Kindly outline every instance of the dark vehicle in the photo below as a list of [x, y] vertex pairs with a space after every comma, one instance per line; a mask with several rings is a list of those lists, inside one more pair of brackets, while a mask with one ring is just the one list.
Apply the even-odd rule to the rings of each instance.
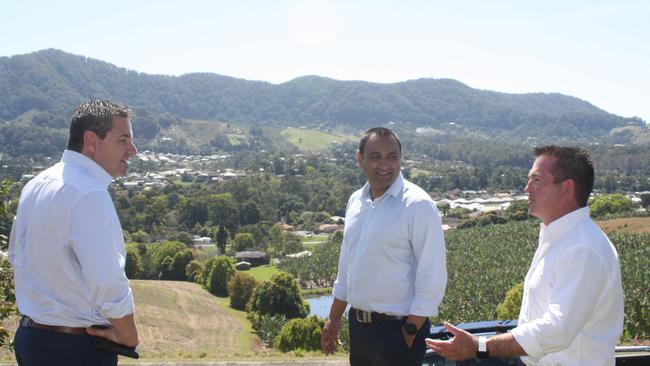
[[[476, 359], [461, 361], [454, 361], [448, 360], [429, 349], [426, 354], [423, 361], [423, 366], [465, 366], [476, 365], [489, 366], [512, 365], [524, 365], [518, 357], [504, 358], [491, 358], [482, 360]], [[617, 346], [615, 355], [616, 359], [616, 365], [643, 366], [650, 365], [650, 346]], [[488, 337], [507, 332], [517, 326], [517, 320], [509, 320], [505, 321], [491, 321], [457, 324], [458, 327], [476, 335], [480, 335]], [[437, 339], [449, 339], [452, 335], [441, 326], [431, 327], [431, 333], [430, 338]]]

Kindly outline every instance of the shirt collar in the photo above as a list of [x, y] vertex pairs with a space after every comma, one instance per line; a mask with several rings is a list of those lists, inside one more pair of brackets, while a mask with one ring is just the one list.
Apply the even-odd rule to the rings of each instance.
[[71, 150], [64, 150], [61, 160], [62, 163], [76, 165], [80, 166], [84, 169], [91, 175], [97, 179], [103, 184], [107, 187], [113, 181], [113, 177], [109, 173], [93, 160], [82, 154]]
[[[389, 195], [395, 197], [399, 195], [402, 191], [404, 186], [404, 179], [402, 175], [401, 170], [395, 180], [382, 196], [375, 198], [375, 199]], [[364, 197], [370, 198], [370, 186], [367, 181], [362, 189]]]
[[540, 224], [540, 242], [545, 241], [552, 242], [568, 229], [569, 229], [582, 220], [590, 218], [589, 212], [589, 208], [586, 206], [568, 213], [552, 222], [548, 225]]

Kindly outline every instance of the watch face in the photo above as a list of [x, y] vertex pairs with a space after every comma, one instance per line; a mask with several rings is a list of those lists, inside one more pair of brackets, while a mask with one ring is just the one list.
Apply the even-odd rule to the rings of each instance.
[[405, 323], [403, 326], [404, 329], [406, 333], [410, 335], [414, 335], [416, 334], [418, 330], [417, 326], [411, 323]]

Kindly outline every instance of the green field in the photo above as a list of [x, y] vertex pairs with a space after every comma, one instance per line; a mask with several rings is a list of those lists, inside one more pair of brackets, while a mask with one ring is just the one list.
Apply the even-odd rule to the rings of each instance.
[[357, 141], [359, 137], [347, 135], [336, 135], [312, 129], [294, 128], [287, 128], [280, 133], [287, 141], [304, 151], [324, 151], [331, 147], [333, 142], [335, 143], [339, 143], [347, 141]]
[[264, 266], [253, 267], [248, 271], [244, 272], [253, 276], [258, 282], [267, 281], [276, 273], [280, 272], [275, 266], [271, 265], [262, 265]]

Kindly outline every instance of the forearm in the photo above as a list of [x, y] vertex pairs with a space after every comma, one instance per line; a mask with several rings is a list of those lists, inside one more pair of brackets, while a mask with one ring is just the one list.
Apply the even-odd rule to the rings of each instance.
[[330, 311], [328, 318], [328, 320], [332, 321], [336, 321], [341, 319], [343, 314], [344, 313], [347, 306], [347, 302], [334, 297], [334, 298]]
[[508, 333], [509, 334], [503, 334], [492, 337], [487, 340], [487, 348], [488, 352], [491, 357], [502, 357], [521, 356], [526, 355], [526, 353], [516, 340], [513, 335]]
[[113, 319], [108, 319], [112, 325], [114, 331], [117, 338], [117, 342], [125, 345], [134, 347], [138, 345], [139, 341], [137, 327], [136, 327], [133, 314], [129, 314], [121, 318]]

